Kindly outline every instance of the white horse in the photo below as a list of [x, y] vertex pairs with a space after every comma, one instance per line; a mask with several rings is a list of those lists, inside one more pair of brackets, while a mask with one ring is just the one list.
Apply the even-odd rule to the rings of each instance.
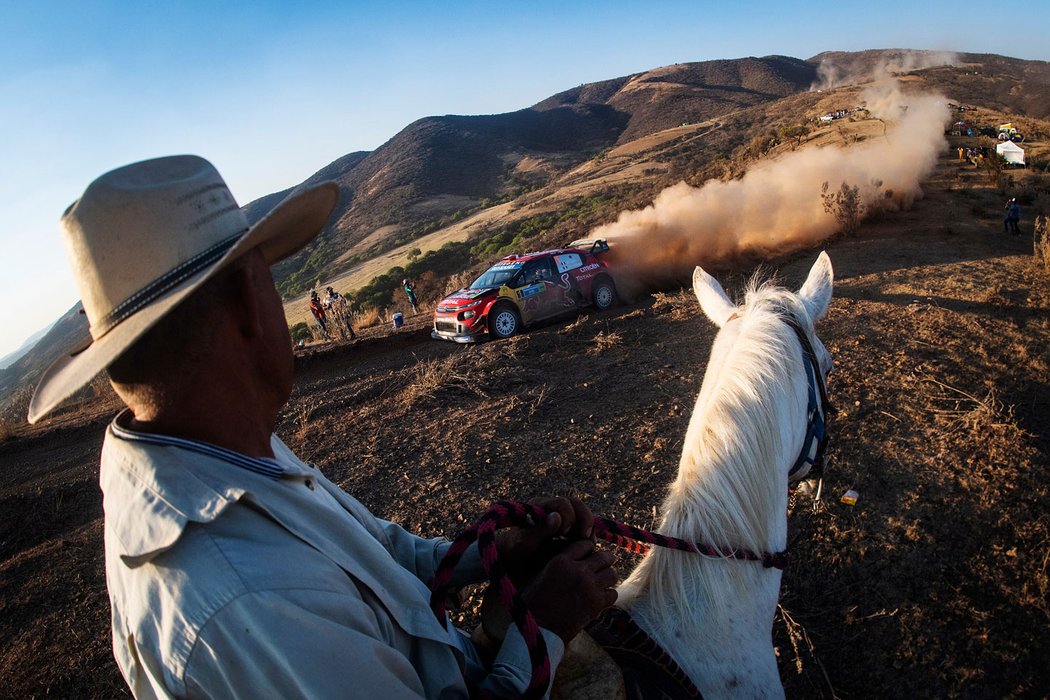
[[[833, 272], [829, 256], [822, 252], [798, 293], [770, 285], [750, 285], [743, 306], [735, 307], [717, 281], [697, 266], [692, 285], [705, 315], [720, 328], [713, 344], [706, 373], [689, 425], [677, 475], [664, 502], [661, 534], [720, 547], [745, 548], [757, 553], [780, 552], [786, 548], [788, 475], [800, 454], [809, 454], [811, 434], [807, 432], [811, 393], [800, 338], [786, 320], [792, 316], [812, 346], [823, 379], [831, 369], [831, 357], [814, 333], [814, 323], [824, 316], [832, 295]], [[706, 697], [784, 697], [771, 638], [782, 572], [758, 562], [712, 557], [654, 547], [620, 587], [617, 606], [629, 612], [636, 624], [665, 649]]]

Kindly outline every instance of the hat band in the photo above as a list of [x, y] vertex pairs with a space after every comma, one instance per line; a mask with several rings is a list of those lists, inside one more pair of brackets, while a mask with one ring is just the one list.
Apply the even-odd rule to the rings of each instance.
[[211, 266], [221, 258], [244, 234], [247, 228], [197, 254], [150, 283], [123, 301], [91, 327], [92, 338], [97, 340], [128, 318], [147, 306], [172, 289]]

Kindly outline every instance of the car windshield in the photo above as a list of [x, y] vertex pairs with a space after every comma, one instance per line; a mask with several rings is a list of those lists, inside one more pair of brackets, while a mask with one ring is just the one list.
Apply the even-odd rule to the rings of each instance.
[[521, 269], [523, 263], [500, 263], [492, 267], [483, 274], [470, 285], [469, 289], [479, 289], [497, 287], [504, 285]]

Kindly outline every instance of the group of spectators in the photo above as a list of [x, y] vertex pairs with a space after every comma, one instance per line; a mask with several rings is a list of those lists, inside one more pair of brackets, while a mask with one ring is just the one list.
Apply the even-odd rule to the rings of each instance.
[[957, 151], [960, 160], [965, 160], [978, 167], [984, 159], [989, 156], [989, 148], [985, 146], [966, 148], [958, 147]]
[[[346, 298], [329, 286], [322, 297], [316, 290], [311, 291], [309, 306], [310, 311], [321, 330], [322, 336], [326, 339], [331, 339], [331, 333], [328, 325], [329, 317], [346, 328], [351, 340], [356, 339], [356, 334], [352, 326], [349, 308]], [[414, 313], [418, 313], [418, 302], [415, 292], [415, 286], [413, 280], [405, 278], [402, 282], [402, 288]]]
[[331, 338], [328, 323], [329, 315], [338, 324], [342, 324], [348, 333], [351, 340], [356, 339], [356, 334], [352, 326], [349, 307], [345, 298], [330, 286], [325, 289], [325, 294], [322, 299], [316, 290], [312, 290], [309, 306], [311, 312], [321, 329], [322, 335], [327, 339]]

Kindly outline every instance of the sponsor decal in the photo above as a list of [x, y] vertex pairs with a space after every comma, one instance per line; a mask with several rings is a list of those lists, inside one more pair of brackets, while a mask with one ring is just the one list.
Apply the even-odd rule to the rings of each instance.
[[525, 264], [520, 261], [516, 261], [514, 262], [498, 263], [490, 267], [488, 271], [516, 270], [520, 268]]
[[462, 299], [466, 299], [470, 300], [475, 299], [490, 292], [490, 289], [481, 289], [477, 290], [465, 289], [448, 296], [445, 300]]
[[544, 282], [539, 282], [516, 290], [517, 297], [521, 299], [527, 299], [543, 292], [545, 288]]
[[579, 272], [583, 273], [595, 270], [602, 266], [598, 263], [593, 263], [587, 266], [579, 268]]
[[568, 272], [561, 274], [559, 287], [561, 291], [560, 305], [564, 307], [575, 307], [576, 303], [572, 291], [572, 281]]

